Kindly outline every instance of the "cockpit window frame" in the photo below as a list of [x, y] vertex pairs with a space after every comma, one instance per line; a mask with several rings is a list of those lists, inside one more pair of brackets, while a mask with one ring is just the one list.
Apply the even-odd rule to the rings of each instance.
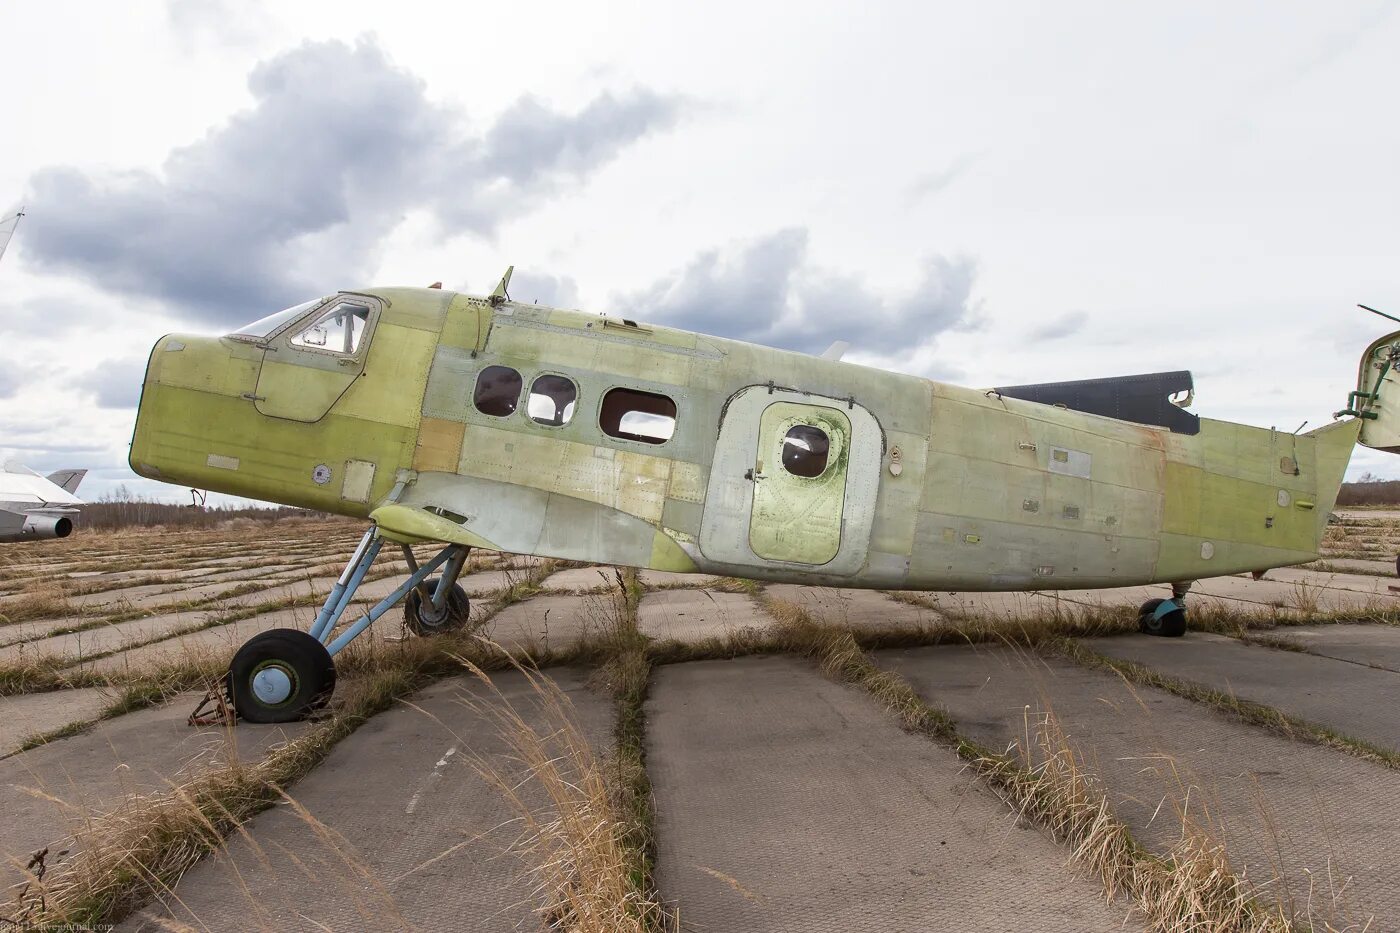
[[[269, 333], [262, 336], [233, 332], [221, 336], [237, 341], [258, 344], [266, 344], [276, 339], [291, 327], [320, 312], [327, 302], [341, 296], [337, 294], [323, 297], [317, 300], [301, 303], [308, 306], [302, 313], [285, 321]], [[294, 309], [300, 305], [295, 305], [290, 308], [267, 315], [242, 326], [249, 327], [261, 320]]]
[[[362, 360], [372, 340], [384, 305], [383, 299], [366, 293], [341, 291], [319, 300], [304, 313], [285, 322], [265, 337], [242, 334], [225, 334], [229, 339], [250, 343], [268, 349], [286, 350], [293, 353], [311, 354], [341, 360]], [[297, 335], [332, 304], [341, 300], [368, 306], [369, 314], [355, 350], [348, 354], [341, 351], [293, 343], [291, 338]]]
[[[373, 327], [378, 314], [378, 302], [366, 296], [337, 294], [331, 302], [323, 303], [316, 308], [314, 315], [299, 319], [297, 323], [303, 325], [301, 329], [282, 329], [274, 339], [281, 339], [286, 348], [299, 352], [307, 352], [325, 355], [338, 359], [359, 359], [373, 336]], [[294, 338], [301, 335], [314, 322], [339, 303], [352, 304], [367, 308], [368, 312], [363, 329], [354, 350], [350, 352], [294, 342]]]

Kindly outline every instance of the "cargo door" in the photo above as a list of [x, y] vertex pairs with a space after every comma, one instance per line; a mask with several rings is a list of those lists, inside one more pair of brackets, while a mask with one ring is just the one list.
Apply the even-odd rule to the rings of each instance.
[[846, 575], [857, 573], [865, 564], [879, 483], [882, 446], [880, 426], [869, 411], [849, 400], [840, 400], [758, 385], [737, 392], [724, 409], [701, 525], [700, 550], [710, 560], [737, 565], [805, 565], [829, 574]]
[[316, 422], [323, 418], [362, 372], [373, 325], [377, 317], [377, 302], [356, 296], [332, 301], [306, 325], [297, 327], [269, 342], [266, 347], [253, 400], [259, 412], [268, 416], [303, 422]]

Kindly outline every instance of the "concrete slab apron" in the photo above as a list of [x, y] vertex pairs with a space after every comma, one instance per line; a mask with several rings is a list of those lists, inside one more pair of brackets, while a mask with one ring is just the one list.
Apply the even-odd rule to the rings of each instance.
[[647, 709], [648, 764], [658, 811], [658, 885], [662, 896], [677, 903], [686, 929], [710, 931], [881, 931], [974, 930], [999, 931], [1076, 931], [1133, 929], [1123, 921], [1126, 907], [1104, 904], [1101, 887], [1066, 868], [1067, 853], [1036, 830], [1019, 826], [1005, 805], [973, 781], [952, 752], [902, 730], [863, 693], [832, 682], [799, 660], [778, 657], [670, 665], [658, 668]]
[[7, 755], [17, 750], [24, 740], [38, 734], [47, 733], [71, 723], [93, 720], [112, 700], [115, 692], [99, 688], [82, 688], [39, 693], [0, 697], [0, 756]]
[[[0, 761], [0, 890], [19, 879], [13, 861], [23, 862], [36, 850], [66, 838], [84, 818], [111, 808], [126, 794], [162, 791], [191, 777], [200, 770], [227, 762], [233, 755], [246, 762], [261, 758], [267, 750], [302, 732], [307, 725], [271, 726], [240, 725], [236, 730], [188, 727], [185, 720], [199, 696], [184, 693], [165, 706], [139, 711], [102, 722], [86, 733], [62, 739]], [[44, 793], [63, 802], [46, 799]]]
[[941, 620], [939, 614], [930, 608], [903, 603], [877, 591], [865, 589], [846, 589], [785, 584], [776, 584], [765, 587], [765, 594], [774, 599], [799, 606], [825, 622], [856, 627], [878, 627], [890, 625], [911, 625], [932, 624]]
[[1182, 811], [1219, 831], [1234, 869], [1305, 920], [1328, 920], [1343, 928], [1362, 930], [1367, 918], [1375, 918], [1369, 929], [1400, 930], [1400, 891], [1393, 885], [1400, 812], [1400, 774], [1332, 750], [1279, 737], [1161, 691], [1131, 687], [1112, 674], [995, 647], [942, 647], [875, 652], [877, 664], [904, 675], [922, 696], [949, 711], [965, 735], [999, 751], [1026, 739], [1040, 716], [1052, 711], [1078, 754], [1103, 781], [1115, 812], [1151, 850], [1165, 852], [1180, 839]]
[[690, 589], [672, 589], [646, 593], [638, 607], [638, 628], [642, 633], [662, 641], [696, 642], [731, 635], [743, 629], [763, 629], [771, 626], [772, 620], [750, 595]]
[[1280, 631], [1281, 635], [1305, 647], [1309, 652], [1331, 658], [1400, 673], [1400, 626], [1372, 624], [1328, 624], [1308, 627], [1289, 627]]
[[[530, 919], [535, 904], [524, 863], [506, 850], [519, 829], [502, 798], [470, 768], [469, 753], [481, 754], [520, 778], [493, 726], [461, 701], [463, 695], [486, 698], [484, 686], [469, 678], [453, 678], [416, 695], [413, 708], [402, 705], [376, 717], [337, 746], [325, 762], [289, 790], [310, 820], [285, 805], [256, 816], [224, 849], [198, 864], [182, 878], [166, 905], [151, 905], [121, 928], [131, 930], [163, 929], [158, 918], [167, 917], [202, 928], [299, 930], [402, 929], [489, 931], [538, 928]], [[613, 724], [610, 701], [584, 687], [584, 673], [560, 668], [550, 672], [573, 703], [585, 732], [600, 750]], [[533, 692], [521, 675], [510, 671], [494, 678], [504, 694], [538, 729], [546, 725], [532, 701]]]
[[1156, 638], [1136, 636], [1085, 639], [1086, 646], [1109, 656], [1135, 661], [1167, 674], [1218, 689], [1241, 698], [1276, 707], [1292, 715], [1395, 750], [1400, 750], [1400, 718], [1395, 713], [1400, 696], [1400, 674], [1313, 655], [1245, 644], [1233, 638], [1193, 632], [1185, 638]]

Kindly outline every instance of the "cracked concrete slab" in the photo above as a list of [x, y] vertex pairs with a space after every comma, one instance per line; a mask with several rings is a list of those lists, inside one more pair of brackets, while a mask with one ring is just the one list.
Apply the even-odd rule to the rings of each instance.
[[638, 580], [644, 588], [657, 589], [676, 587], [704, 587], [712, 585], [721, 579], [715, 575], [651, 570], [638, 570]]
[[786, 584], [773, 584], [765, 587], [764, 594], [770, 598], [794, 604], [806, 610], [821, 621], [856, 627], [878, 627], [890, 625], [932, 625], [942, 621], [942, 616], [936, 611], [923, 605], [913, 605], [895, 599], [879, 591], [864, 589], [844, 589]]
[[[284, 805], [258, 815], [225, 847], [187, 872], [164, 902], [151, 905], [119, 927], [126, 931], [163, 929], [161, 917], [207, 929], [257, 928], [294, 931], [368, 929], [491, 931], [526, 929], [539, 925], [526, 864], [508, 850], [519, 830], [502, 796], [472, 769], [471, 755], [478, 755], [513, 783], [524, 778], [524, 771], [490, 720], [461, 700], [497, 704], [483, 685], [471, 678], [452, 678], [414, 696], [412, 700], [374, 718], [334, 748], [324, 763], [288, 790], [308, 817]], [[585, 687], [586, 672], [556, 668], [549, 672], [573, 704], [579, 724], [595, 749], [603, 751], [613, 724], [611, 701]], [[503, 694], [537, 730], [550, 731], [555, 721], [540, 712], [535, 693], [521, 674], [503, 671], [492, 678]], [[528, 782], [523, 791], [545, 819], [550, 810]]]
[[1037, 725], [1052, 713], [1059, 730], [1050, 729], [1052, 750], [1062, 736], [1104, 785], [1114, 811], [1150, 849], [1164, 854], [1180, 840], [1183, 812], [1223, 837], [1232, 866], [1251, 880], [1263, 898], [1275, 898], [1302, 921], [1351, 929], [1400, 929], [1400, 894], [1393, 884], [1395, 826], [1400, 817], [1400, 774], [1330, 749], [1281, 737], [1160, 690], [1132, 687], [1114, 674], [1001, 647], [942, 646], [875, 652], [876, 664], [903, 675], [926, 700], [949, 711], [962, 734], [995, 750], [1038, 748]]
[[1171, 676], [1212, 687], [1243, 699], [1272, 706], [1297, 717], [1394, 750], [1400, 750], [1400, 719], [1395, 714], [1396, 697], [1400, 695], [1400, 675], [1330, 658], [1242, 643], [1236, 639], [1205, 633], [1192, 633], [1182, 638], [1157, 638], [1136, 635], [1083, 640], [1087, 647], [1112, 657], [1135, 661]]
[[1315, 626], [1292, 626], [1279, 630], [1277, 634], [1304, 647], [1311, 653], [1339, 660], [1400, 673], [1400, 626], [1372, 624], [1328, 624]]
[[774, 622], [751, 595], [691, 589], [671, 589], [645, 593], [638, 607], [637, 614], [638, 630], [654, 639], [693, 642], [731, 635], [743, 629], [766, 629]]
[[610, 567], [583, 567], [557, 571], [549, 575], [541, 584], [541, 589], [550, 593], [574, 593], [615, 591], [618, 586], [615, 571]]
[[609, 595], [570, 596], [541, 595], [508, 606], [499, 612], [480, 633], [508, 650], [545, 649], [567, 647], [609, 626], [616, 610]]
[[825, 679], [804, 661], [774, 657], [667, 665], [657, 669], [647, 708], [647, 761], [657, 805], [657, 880], [661, 895], [677, 904], [688, 929], [722, 931], [877, 931], [891, 933], [935, 930], [1100, 931], [1142, 929], [1125, 919], [1127, 905], [1105, 905], [1100, 884], [1067, 868], [1068, 853], [1037, 830], [1020, 826], [1005, 805], [971, 778], [953, 752], [902, 730], [868, 695]]

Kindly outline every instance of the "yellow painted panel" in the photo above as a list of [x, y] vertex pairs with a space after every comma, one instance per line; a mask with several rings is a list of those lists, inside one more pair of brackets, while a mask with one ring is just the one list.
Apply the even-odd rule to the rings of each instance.
[[440, 344], [467, 349], [482, 349], [492, 322], [493, 313], [488, 304], [459, 294], [451, 301], [441, 333]]
[[610, 341], [596, 341], [592, 367], [597, 371], [672, 385], [686, 385], [689, 381], [692, 360], [690, 356]]
[[542, 490], [618, 509], [656, 523], [662, 515], [670, 473], [669, 459], [617, 451], [553, 437], [519, 433], [472, 424], [465, 427], [458, 473]]
[[693, 572], [697, 569], [694, 562], [678, 543], [665, 533], [659, 531], [654, 535], [652, 552], [648, 566], [653, 569], [677, 572]]
[[1202, 495], [1202, 471], [1198, 468], [1169, 460], [1165, 466], [1165, 494], [1163, 528], [1164, 532], [1188, 535], [1198, 535], [1200, 530]]
[[673, 463], [668, 493], [668, 497], [688, 502], [699, 503], [704, 501], [706, 489], [704, 468], [699, 464], [677, 461]]
[[463, 441], [465, 424], [459, 422], [423, 417], [420, 427], [412, 469], [422, 472], [433, 471], [455, 473], [458, 468]]
[[670, 471], [670, 460], [643, 454], [620, 451], [616, 454], [615, 461], [618, 470], [615, 481], [616, 497], [614, 507], [652, 522], [659, 524], [664, 507]]
[[438, 335], [427, 331], [381, 323], [374, 334], [364, 372], [354, 383], [337, 405], [336, 413], [371, 421], [417, 428], [420, 416], [423, 392]]

